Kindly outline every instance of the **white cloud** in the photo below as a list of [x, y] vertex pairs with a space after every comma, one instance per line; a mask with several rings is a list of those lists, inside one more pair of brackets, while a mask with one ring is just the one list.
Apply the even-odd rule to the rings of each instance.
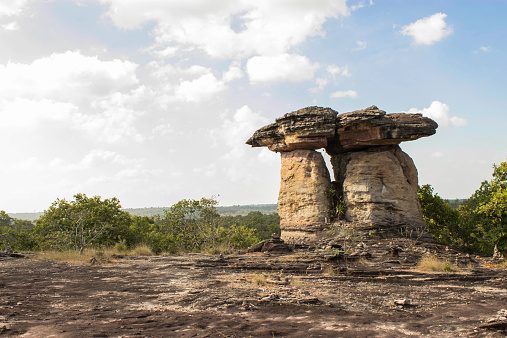
[[5, 16], [15, 16], [20, 14], [26, 6], [29, 1], [30, 0], [1, 0], [0, 3], [0, 17]]
[[179, 100], [190, 102], [199, 102], [211, 99], [212, 98], [219, 93], [225, 90], [225, 86], [224, 82], [219, 80], [210, 72], [206, 74], [204, 74], [197, 78], [192, 80], [184, 81], [176, 88], [175, 93], [175, 97]]
[[352, 90], [347, 90], [345, 91], [336, 91], [332, 93], [331, 93], [330, 97], [333, 98], [356, 98], [358, 97], [358, 93], [356, 91]]
[[179, 48], [177, 47], [171, 46], [169, 46], [161, 50], [155, 50], [151, 52], [157, 57], [162, 58], [164, 58], [171, 57], [175, 55]]
[[448, 105], [439, 101], [433, 101], [429, 107], [421, 109], [413, 108], [409, 109], [407, 113], [419, 113], [430, 118], [434, 119], [440, 126], [445, 127], [451, 126], [452, 127], [461, 127], [466, 125], [466, 119], [456, 116], [451, 116], [448, 111], [450, 110]]
[[14, 31], [19, 29], [19, 24], [15, 21], [11, 21], [13, 22], [10, 22], [1, 26], [4, 30], [10, 31]]
[[415, 44], [422, 45], [431, 45], [443, 39], [452, 33], [452, 29], [445, 21], [447, 14], [439, 12], [427, 17], [418, 20], [408, 25], [402, 27], [401, 34], [412, 37]]
[[135, 87], [138, 83], [136, 72], [137, 65], [129, 61], [115, 60], [105, 61], [76, 52], [57, 53], [37, 59], [31, 63], [8, 63], [0, 66], [0, 115], [4, 127], [37, 129], [48, 123], [60, 123], [62, 128], [69, 128], [82, 131], [98, 141], [116, 142], [125, 137], [141, 142], [142, 138], [134, 126], [136, 118], [143, 113], [143, 109], [134, 109], [146, 97], [146, 90], [143, 86]]
[[489, 46], [480, 46], [476, 51], [476, 53], [489, 53], [491, 51], [491, 47]]
[[433, 152], [431, 156], [435, 157], [436, 158], [440, 158], [444, 157], [444, 153], [440, 151], [435, 151], [437, 152]]
[[1, 116], [0, 130], [4, 129], [8, 130], [12, 128], [32, 129], [39, 126], [41, 122], [45, 120], [54, 121], [65, 121], [72, 118], [73, 115], [77, 113], [78, 109], [75, 105], [68, 103], [56, 102], [48, 99], [34, 100], [19, 98], [16, 99], [7, 101], [7, 100], [0, 99], [0, 118]]
[[310, 92], [316, 93], [322, 90], [328, 85], [329, 81], [327, 78], [324, 78], [320, 77], [315, 80], [315, 84], [316, 86], [312, 88], [310, 88]]
[[156, 126], [152, 129], [152, 134], [156, 136], [163, 136], [171, 134], [175, 131], [171, 124], [167, 123], [163, 123]]
[[257, 159], [253, 150], [244, 143], [252, 135], [255, 130], [268, 123], [267, 119], [261, 115], [252, 111], [251, 108], [245, 105], [240, 108], [233, 114], [232, 118], [225, 117], [221, 126], [213, 131], [213, 135], [221, 141], [223, 145], [224, 154], [218, 159], [224, 163], [218, 167], [223, 169], [228, 179], [232, 181], [238, 181], [251, 178], [253, 174], [245, 174], [249, 172], [248, 168], [252, 166]]
[[358, 1], [354, 4], [350, 5], [350, 10], [352, 11], [356, 11], [363, 8], [375, 5], [373, 0], [368, 0], [370, 1]]
[[74, 100], [74, 99], [108, 95], [112, 92], [130, 88], [138, 83], [136, 72], [137, 65], [129, 61], [124, 61], [117, 59], [106, 61], [99, 60], [97, 56], [86, 56], [77, 51], [68, 51], [64, 53], [55, 53], [47, 57], [42, 57], [28, 64], [20, 63], [8, 63], [0, 66], [0, 95], [4, 98], [14, 98], [18, 97], [40, 99]]
[[328, 73], [335, 79], [340, 76], [346, 77], [350, 77], [351, 75], [350, 70], [349, 72], [348, 66], [344, 66], [342, 67], [332, 64], [326, 68]]
[[295, 54], [280, 54], [282, 55], [270, 56], [256, 56], [249, 59], [247, 63], [247, 71], [249, 78], [252, 83], [275, 81], [283, 81], [296, 82], [309, 80], [313, 79], [315, 71], [319, 67], [318, 64], [312, 63], [307, 57]]
[[356, 46], [351, 50], [354, 51], [358, 51], [363, 50], [367, 48], [367, 43], [366, 41], [358, 40], [356, 42]]
[[322, 27], [327, 19], [350, 14], [345, 0], [316, 0], [312, 1], [232, 0], [215, 1], [201, 0], [190, 1], [170, 0], [130, 1], [120, 0], [102, 0], [102, 2], [109, 5], [108, 15], [119, 28], [136, 29], [148, 22], [156, 22], [155, 34], [157, 46], [176, 45], [198, 48], [215, 57], [235, 58], [256, 55], [271, 55], [284, 53], [303, 42], [309, 37], [323, 34]]
[[241, 79], [244, 75], [243, 71], [237, 63], [232, 63], [229, 67], [227, 71], [223, 74], [222, 78], [224, 82], [230, 82], [239, 79]]

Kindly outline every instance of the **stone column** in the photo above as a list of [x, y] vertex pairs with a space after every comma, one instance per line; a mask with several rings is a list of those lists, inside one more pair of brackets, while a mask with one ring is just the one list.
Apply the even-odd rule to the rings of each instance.
[[278, 213], [280, 217], [281, 236], [283, 240], [289, 243], [307, 243], [315, 238], [317, 232], [330, 222], [329, 218], [331, 206], [329, 192], [331, 183], [329, 173], [321, 153], [314, 150], [295, 150], [281, 153], [281, 179], [278, 203]]
[[348, 152], [332, 156], [332, 162], [336, 180], [342, 184], [344, 201], [347, 209], [346, 214], [347, 220], [353, 222], [354, 226], [360, 228], [375, 227], [385, 229], [400, 229], [400, 227], [419, 228], [425, 225], [417, 196], [417, 170], [411, 158], [397, 146], [389, 146], [387, 147], [374, 147], [368, 150]]

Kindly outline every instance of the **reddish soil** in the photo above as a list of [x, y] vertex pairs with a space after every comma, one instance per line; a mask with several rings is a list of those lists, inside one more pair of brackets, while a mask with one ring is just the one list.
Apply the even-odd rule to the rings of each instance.
[[[24, 258], [0, 258], [0, 336], [49, 337], [277, 337], [394, 337], [417, 336], [440, 337], [504, 337], [507, 326], [499, 320], [487, 323], [499, 310], [507, 308], [507, 272], [470, 266], [458, 274], [416, 272], [408, 249], [396, 259], [387, 258], [389, 251], [372, 250], [374, 256], [358, 259], [333, 258], [322, 252], [299, 251], [286, 255], [256, 253], [220, 256], [198, 255], [119, 258], [104, 264], [79, 266]], [[409, 299], [410, 304], [396, 305], [395, 300]]]

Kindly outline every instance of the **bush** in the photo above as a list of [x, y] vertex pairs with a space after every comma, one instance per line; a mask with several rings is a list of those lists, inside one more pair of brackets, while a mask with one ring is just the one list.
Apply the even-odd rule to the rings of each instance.
[[437, 242], [448, 245], [459, 245], [460, 239], [464, 235], [460, 232], [459, 221], [459, 215], [458, 211], [454, 209], [444, 200], [434, 192], [433, 188], [429, 185], [424, 185], [418, 188], [418, 197], [424, 218], [428, 226], [429, 231]]
[[449, 204], [433, 192], [433, 187], [426, 185], [419, 188], [418, 195], [422, 210], [430, 232], [439, 243], [450, 245], [468, 252], [485, 255], [492, 255], [495, 244], [502, 253], [507, 253], [507, 162], [503, 162], [498, 165], [494, 165], [493, 178], [489, 181], [484, 181], [471, 197], [460, 205], [457, 209], [453, 209]]
[[32, 250], [36, 247], [36, 242], [32, 232], [34, 225], [29, 221], [21, 220], [12, 218], [4, 211], [0, 211], [0, 250], [5, 249], [10, 249], [19, 251]]
[[130, 238], [129, 227], [131, 220], [130, 215], [126, 212], [121, 210], [120, 200], [114, 198], [102, 200], [99, 196], [88, 197], [84, 194], [76, 194], [73, 201], [67, 201], [63, 199], [58, 199], [44, 212], [36, 223], [35, 232], [40, 248], [57, 250], [74, 249], [82, 252], [87, 247], [105, 247], [112, 246], [120, 240]]

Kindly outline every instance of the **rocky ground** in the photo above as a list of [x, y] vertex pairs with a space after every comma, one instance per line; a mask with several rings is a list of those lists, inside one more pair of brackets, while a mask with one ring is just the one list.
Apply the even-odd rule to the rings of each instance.
[[[274, 337], [282, 336], [301, 337], [394, 337], [417, 336], [442, 337], [504, 337], [507, 331], [507, 271], [483, 268], [475, 258], [433, 247], [419, 247], [408, 241], [400, 243], [360, 243], [346, 254], [331, 247], [315, 250], [298, 250], [290, 254], [250, 253], [231, 255], [199, 255], [141, 257], [137, 258], [119, 257], [100, 264], [69, 265], [65, 263], [42, 261], [28, 258], [0, 257], [0, 336], [49, 337]], [[439, 255], [463, 267], [460, 271], [449, 273], [431, 273], [417, 271], [414, 266], [421, 254], [437, 251]]]

